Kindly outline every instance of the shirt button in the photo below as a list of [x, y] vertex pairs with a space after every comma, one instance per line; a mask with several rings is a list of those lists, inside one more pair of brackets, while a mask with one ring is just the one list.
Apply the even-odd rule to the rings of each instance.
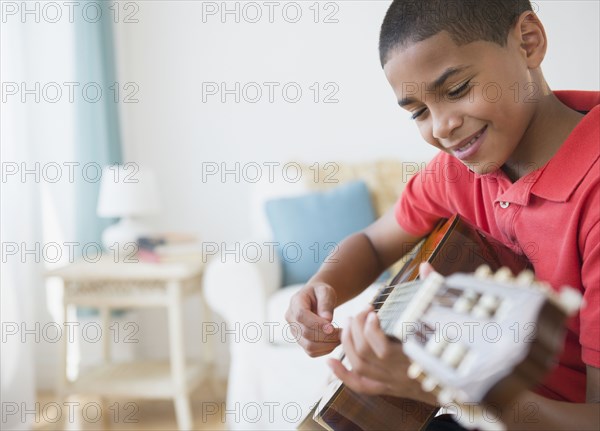
[[510, 203], [505, 201], [501, 201], [500, 203], [500, 207], [504, 209], [508, 208], [510, 204]]

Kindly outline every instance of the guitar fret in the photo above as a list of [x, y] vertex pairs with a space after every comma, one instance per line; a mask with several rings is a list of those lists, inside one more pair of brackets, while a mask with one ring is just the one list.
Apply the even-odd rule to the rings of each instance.
[[386, 295], [387, 298], [382, 301], [376, 301], [373, 305], [381, 305], [381, 307], [378, 311], [379, 320], [383, 331], [389, 334], [398, 320], [399, 320], [406, 307], [422, 283], [423, 282], [419, 280], [408, 282], [390, 286], [390, 290]]

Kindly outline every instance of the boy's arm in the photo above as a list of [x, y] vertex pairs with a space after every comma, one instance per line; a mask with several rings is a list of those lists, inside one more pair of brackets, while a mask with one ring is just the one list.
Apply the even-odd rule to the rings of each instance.
[[587, 366], [587, 380], [586, 403], [574, 403], [564, 402], [548, 399], [529, 391], [522, 393], [513, 404], [502, 410], [502, 419], [508, 430], [537, 430], [541, 431], [558, 430], [592, 430], [597, 431], [600, 427], [600, 369], [595, 367]]
[[319, 270], [292, 299], [285, 315], [299, 343], [310, 356], [319, 356], [329, 353], [340, 343], [339, 330], [331, 325], [334, 308], [355, 296], [376, 280], [383, 271], [402, 257], [420, 239], [403, 230], [396, 221], [393, 208], [363, 231], [350, 236], [340, 243], [338, 249], [328, 257]]

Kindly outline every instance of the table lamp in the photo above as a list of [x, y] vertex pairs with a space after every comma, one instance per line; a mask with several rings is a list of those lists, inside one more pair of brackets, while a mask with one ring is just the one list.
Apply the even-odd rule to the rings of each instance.
[[124, 165], [115, 165], [103, 167], [97, 210], [97, 214], [101, 217], [120, 218], [118, 222], [109, 226], [103, 231], [102, 238], [103, 245], [108, 249], [115, 247], [116, 242], [118, 248], [126, 249], [128, 244], [136, 242], [139, 237], [148, 234], [151, 230], [144, 222], [143, 218], [158, 212], [159, 208], [159, 203], [155, 173], [151, 169], [139, 167], [135, 164], [131, 163]]

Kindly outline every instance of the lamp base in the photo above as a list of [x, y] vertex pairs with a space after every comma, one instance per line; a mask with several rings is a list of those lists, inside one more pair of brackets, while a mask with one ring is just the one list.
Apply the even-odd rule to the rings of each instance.
[[105, 249], [110, 250], [118, 249], [127, 252], [127, 251], [131, 252], [137, 248], [136, 244], [139, 237], [146, 235], [151, 232], [151, 229], [144, 223], [132, 217], [123, 217], [116, 223], [107, 227], [102, 234], [102, 242]]

